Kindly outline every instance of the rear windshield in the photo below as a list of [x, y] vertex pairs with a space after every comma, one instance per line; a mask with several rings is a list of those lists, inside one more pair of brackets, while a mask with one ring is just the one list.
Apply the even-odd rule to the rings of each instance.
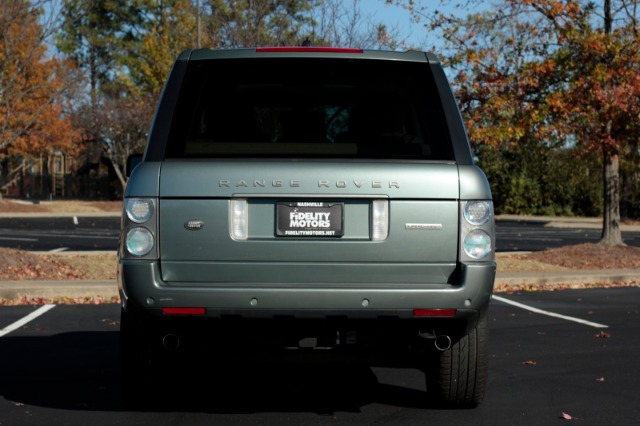
[[453, 160], [440, 102], [428, 65], [423, 63], [387, 61], [308, 58], [303, 59], [274, 58], [270, 59], [233, 59], [190, 62], [170, 132], [167, 158], [353, 158]]

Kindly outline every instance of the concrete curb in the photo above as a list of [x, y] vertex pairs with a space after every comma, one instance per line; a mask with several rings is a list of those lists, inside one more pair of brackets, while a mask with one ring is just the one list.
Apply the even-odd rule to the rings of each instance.
[[[545, 223], [544, 227], [551, 228], [577, 228], [602, 229], [602, 218], [570, 217], [542, 216], [525, 216], [504, 214], [496, 216], [496, 221], [506, 220], [510, 221], [527, 222], [540, 222]], [[620, 229], [624, 232], [636, 232], [640, 231], [640, 225], [634, 224], [620, 223]]]
[[[68, 280], [66, 281], [0, 281], [0, 299], [14, 299], [26, 296], [36, 298], [81, 298], [92, 297], [110, 300], [118, 295], [117, 280]], [[540, 272], [522, 272], [498, 273], [495, 282], [496, 287], [503, 287], [522, 285], [559, 285], [577, 283], [595, 284], [600, 283], [623, 282], [640, 282], [640, 271], [636, 270], [617, 269], [619, 270], [592, 270], [570, 271]]]
[[62, 218], [85, 217], [121, 217], [123, 213], [119, 212], [95, 212], [73, 213], [66, 212], [54, 213], [44, 212], [12, 213], [0, 212], [0, 218]]
[[109, 300], [117, 296], [118, 292], [117, 282], [114, 280], [78, 280], [56, 281], [26, 281], [0, 281], [0, 298], [5, 299], [15, 299], [27, 296], [35, 298], [77, 298], [94, 297]]
[[620, 282], [640, 282], [640, 271], [633, 269], [614, 269], [610, 270], [586, 270], [531, 272], [506, 272], [497, 274], [495, 282], [495, 286], [524, 285], [538, 285], [559, 284], [582, 283], [590, 284]]

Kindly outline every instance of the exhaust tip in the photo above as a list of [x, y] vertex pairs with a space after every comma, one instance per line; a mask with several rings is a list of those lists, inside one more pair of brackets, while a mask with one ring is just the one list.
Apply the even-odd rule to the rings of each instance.
[[163, 337], [162, 341], [163, 347], [167, 350], [176, 350], [180, 345], [180, 340], [178, 336], [174, 334], [168, 334]]
[[452, 344], [452, 342], [451, 338], [447, 335], [440, 335], [435, 338], [434, 343], [435, 348], [440, 351], [444, 351], [449, 350]]

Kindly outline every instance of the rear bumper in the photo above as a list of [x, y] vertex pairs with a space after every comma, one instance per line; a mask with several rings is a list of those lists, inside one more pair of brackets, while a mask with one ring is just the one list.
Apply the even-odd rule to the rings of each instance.
[[303, 283], [299, 284], [247, 283], [212, 284], [208, 286], [185, 283], [167, 283], [162, 281], [158, 261], [134, 261], [122, 260], [119, 265], [118, 284], [124, 310], [130, 303], [152, 315], [162, 316], [162, 308], [173, 307], [205, 307], [205, 317], [218, 318], [232, 317], [272, 319], [276, 318], [327, 319], [333, 318], [354, 319], [369, 319], [388, 318], [409, 319], [414, 318], [414, 309], [457, 309], [454, 319], [467, 320], [483, 313], [487, 308], [491, 297], [496, 270], [495, 263], [460, 265], [455, 284], [364, 284], [341, 284]]

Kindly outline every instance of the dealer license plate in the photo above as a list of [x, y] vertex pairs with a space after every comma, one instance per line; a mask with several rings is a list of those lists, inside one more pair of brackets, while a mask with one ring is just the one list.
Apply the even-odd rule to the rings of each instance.
[[343, 224], [343, 217], [344, 203], [336, 202], [299, 201], [297, 202], [278, 202], [277, 207], [276, 235], [286, 237], [340, 237], [344, 235]]

